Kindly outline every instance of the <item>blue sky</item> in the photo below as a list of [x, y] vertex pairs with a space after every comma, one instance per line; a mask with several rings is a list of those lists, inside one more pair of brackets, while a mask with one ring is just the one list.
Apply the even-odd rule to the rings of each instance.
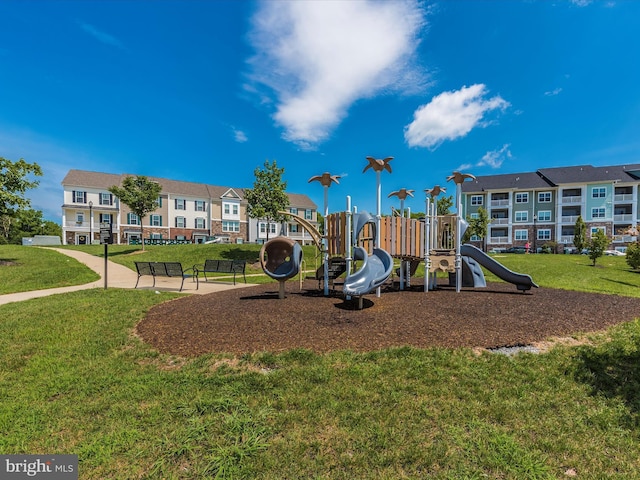
[[329, 211], [344, 210], [347, 194], [360, 210], [376, 211], [376, 177], [365, 157], [392, 157], [392, 173], [381, 172], [383, 213], [400, 203], [388, 193], [404, 188], [416, 191], [404, 204], [414, 211], [424, 211], [424, 190], [438, 184], [454, 188], [445, 178], [455, 169], [479, 175], [532, 171], [538, 168], [580, 164], [607, 165], [640, 162], [640, 2], [631, 0], [471, 1], [251, 1], [3, 0], [0, 4], [0, 156], [39, 163], [45, 172], [40, 187], [27, 195], [48, 220], [61, 221], [62, 179], [69, 169], [138, 174], [237, 187], [252, 187], [254, 169], [273, 159], [284, 168], [289, 192], [307, 194], [323, 212], [323, 187], [307, 180], [324, 172], [342, 176], [329, 190]]

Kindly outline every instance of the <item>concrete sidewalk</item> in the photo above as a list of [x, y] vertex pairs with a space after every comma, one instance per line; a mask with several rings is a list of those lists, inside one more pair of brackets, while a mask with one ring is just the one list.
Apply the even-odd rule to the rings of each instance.
[[[0, 305], [35, 298], [93, 288], [105, 288], [104, 274], [105, 266], [104, 258], [95, 256], [75, 250], [52, 248], [60, 253], [74, 258], [99, 274], [102, 279], [88, 284], [0, 295]], [[107, 288], [126, 288], [133, 289], [136, 284], [137, 273], [119, 264], [107, 261]], [[234, 285], [230, 283], [199, 281], [199, 290], [196, 290], [196, 283], [188, 279], [185, 279], [182, 293], [189, 294], [205, 294], [248, 286], [252, 284], [238, 283]], [[138, 289], [172, 292], [178, 292], [181, 279], [157, 277], [155, 287], [152, 286], [154, 280], [150, 277], [142, 277], [138, 285]]]

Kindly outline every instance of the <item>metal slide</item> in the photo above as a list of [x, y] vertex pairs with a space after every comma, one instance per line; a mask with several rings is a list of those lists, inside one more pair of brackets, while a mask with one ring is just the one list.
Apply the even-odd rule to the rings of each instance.
[[504, 281], [514, 284], [518, 290], [525, 291], [529, 290], [533, 287], [538, 288], [538, 285], [534, 283], [530, 275], [517, 273], [510, 270], [473, 245], [466, 244], [461, 246], [460, 252], [462, 256], [470, 257], [471, 258]]

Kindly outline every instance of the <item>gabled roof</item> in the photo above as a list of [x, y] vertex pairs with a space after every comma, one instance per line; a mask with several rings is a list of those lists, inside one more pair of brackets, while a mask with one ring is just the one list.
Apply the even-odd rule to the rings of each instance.
[[[577, 184], [618, 181], [632, 181], [637, 180], [631, 172], [635, 171], [637, 172], [640, 166], [636, 165], [622, 165], [614, 166], [594, 167], [589, 165], [539, 169], [537, 172], [555, 186], [562, 184]], [[631, 168], [631, 170], [626, 169]]]
[[[217, 186], [200, 183], [181, 181], [148, 176], [149, 180], [158, 182], [162, 187], [162, 193], [177, 196], [181, 195], [206, 199], [215, 199], [230, 198], [244, 200], [244, 189], [225, 186]], [[106, 190], [114, 185], [121, 186], [125, 176], [136, 176], [132, 174], [113, 174], [71, 169], [61, 182], [63, 186], [73, 187], [96, 188]], [[287, 193], [291, 207], [318, 209], [307, 195], [301, 194]]]
[[528, 189], [540, 189], [549, 188], [550, 184], [534, 172], [507, 174], [484, 176], [479, 176], [473, 181], [467, 181], [462, 184], [462, 189], [463, 193], [472, 193], [492, 190]]

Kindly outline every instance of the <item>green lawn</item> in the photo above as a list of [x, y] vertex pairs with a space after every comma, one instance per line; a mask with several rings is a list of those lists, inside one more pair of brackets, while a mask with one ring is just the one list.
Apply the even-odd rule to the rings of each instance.
[[[542, 355], [524, 353], [511, 357], [489, 353], [477, 354], [469, 349], [429, 349], [397, 348], [368, 353], [341, 351], [321, 356], [302, 349], [281, 353], [261, 352], [235, 357], [221, 353], [188, 359], [160, 354], [141, 342], [133, 332], [136, 324], [152, 306], [169, 298], [146, 290], [93, 289], [0, 306], [0, 453], [78, 453], [81, 479], [130, 478], [393, 479], [404, 478], [469, 479], [640, 478], [640, 321], [630, 322], [604, 332], [578, 338], [580, 346], [559, 346]], [[539, 285], [638, 296], [640, 275], [628, 271], [623, 258], [605, 257], [594, 268], [587, 257], [568, 255], [506, 255], [497, 259], [513, 270], [531, 274]], [[0, 247], [0, 257], [7, 258], [5, 247]], [[15, 268], [33, 268], [21, 263]]]

